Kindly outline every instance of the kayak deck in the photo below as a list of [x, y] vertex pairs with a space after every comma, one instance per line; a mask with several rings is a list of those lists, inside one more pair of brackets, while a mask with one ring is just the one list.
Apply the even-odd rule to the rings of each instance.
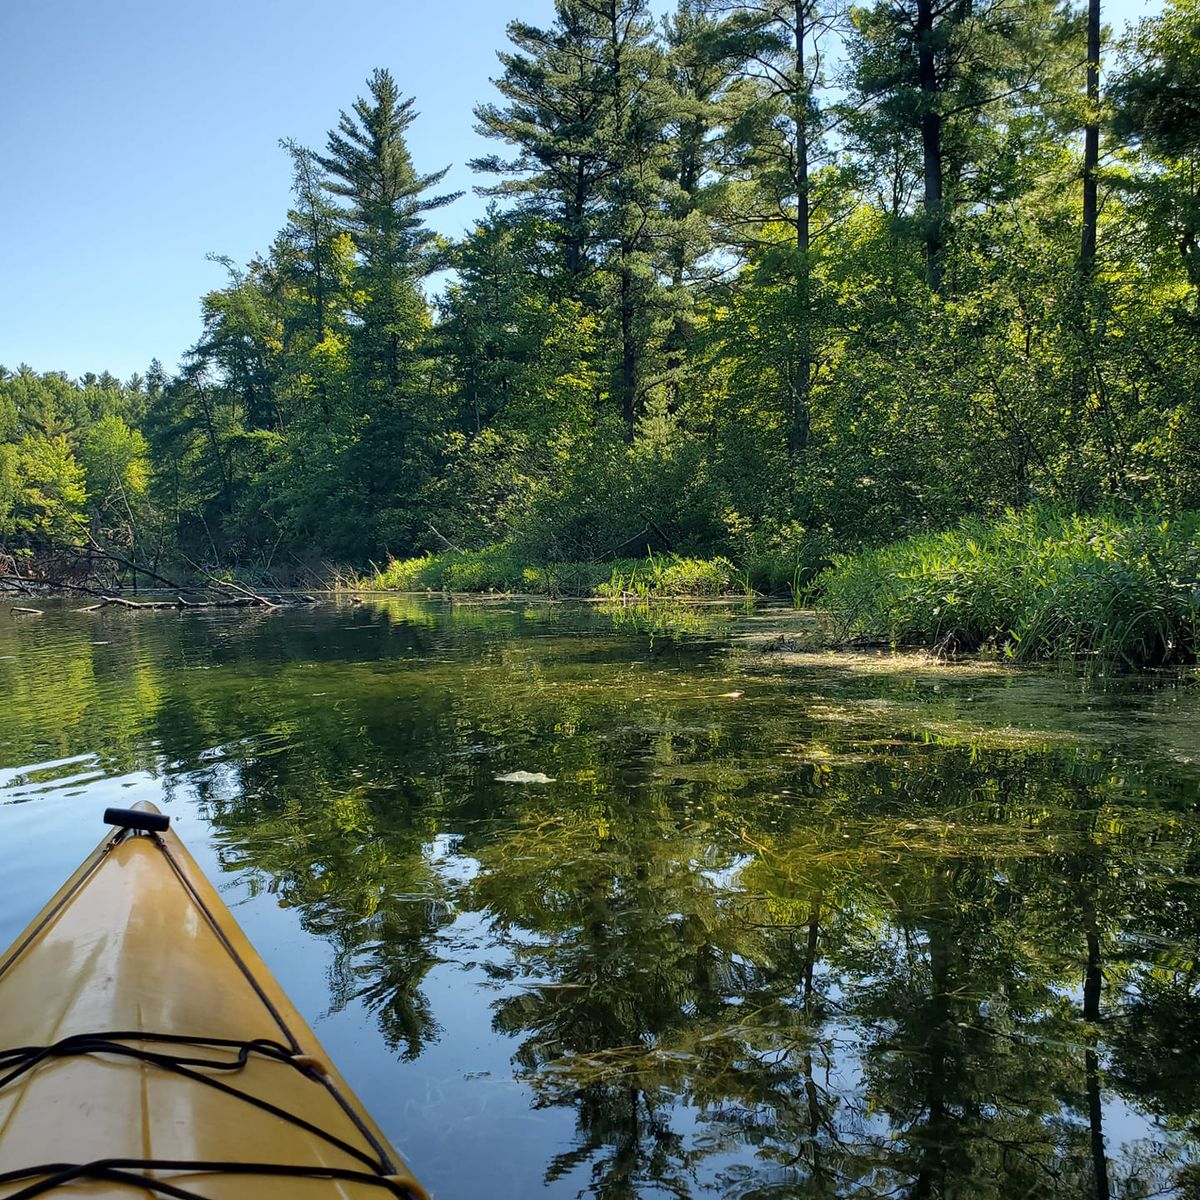
[[171, 1195], [210, 1198], [404, 1197], [420, 1200], [425, 1194], [323, 1053], [314, 1035], [269, 972], [174, 832], [139, 834], [124, 830], [103, 841], [0, 960], [0, 1198]]

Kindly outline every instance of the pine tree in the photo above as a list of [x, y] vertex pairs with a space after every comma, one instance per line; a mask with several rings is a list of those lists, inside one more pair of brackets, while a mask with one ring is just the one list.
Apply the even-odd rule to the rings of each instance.
[[665, 136], [664, 193], [666, 260], [670, 284], [671, 327], [666, 339], [665, 373], [671, 392], [671, 410], [677, 411], [683, 399], [688, 353], [693, 341], [695, 308], [706, 300], [714, 281], [724, 274], [723, 265], [713, 259], [716, 248], [712, 215], [721, 187], [721, 137], [725, 112], [724, 99], [733, 74], [722, 37], [723, 23], [710, 12], [709, 0], [679, 0], [676, 11], [662, 21], [670, 108]]
[[291, 140], [283, 140], [281, 145], [292, 159], [294, 206], [289, 210], [287, 222], [277, 242], [276, 257], [285, 260], [290, 282], [297, 286], [303, 298], [303, 307], [294, 319], [297, 326], [306, 331], [313, 344], [320, 344], [337, 321], [345, 300], [345, 252], [338, 239], [342, 236], [342, 214], [329, 200], [317, 157], [312, 151]]
[[508, 31], [519, 52], [500, 55], [506, 71], [496, 83], [508, 102], [505, 106], [485, 105], [477, 110], [480, 132], [516, 146], [515, 158], [486, 157], [472, 164], [479, 170], [510, 176], [493, 193], [519, 195], [524, 208], [544, 218], [563, 251], [567, 294], [602, 316], [609, 325], [614, 352], [609, 374], [628, 440], [632, 438], [647, 390], [658, 382], [648, 364], [652, 344], [662, 339], [663, 293], [659, 270], [666, 240], [663, 231], [664, 132], [671, 112], [663, 60], [645, 0], [555, 0], [556, 21], [549, 31], [515, 22]]
[[1021, 179], [1015, 166], [1026, 131], [1025, 115], [1038, 104], [1043, 86], [1053, 77], [1068, 23], [1064, 9], [1052, 0], [996, 0], [980, 7], [958, 0], [878, 0], [872, 7], [855, 11], [849, 53], [858, 127], [870, 126], [869, 140], [919, 152], [917, 191], [921, 198], [920, 237], [929, 289], [936, 294], [943, 290], [947, 256], [956, 214], [975, 206], [994, 204]]
[[338, 127], [328, 134], [326, 153], [315, 158], [327, 175], [325, 186], [331, 194], [348, 202], [342, 214], [361, 260], [360, 286], [367, 296], [358, 315], [362, 322], [359, 364], [364, 383], [394, 391], [399, 387], [405, 355], [412, 355], [424, 305], [417, 283], [438, 265], [433, 250], [436, 235], [424, 224], [424, 215], [454, 201], [459, 193], [428, 196], [428, 191], [442, 180], [448, 168], [423, 176], [416, 172], [404, 137], [415, 117], [412, 98], [402, 99], [394, 79], [387, 70], [379, 69], [368, 80], [369, 97], [356, 100], [351, 112], [342, 111]]
[[741, 78], [731, 97], [734, 109], [726, 136], [727, 162], [733, 176], [741, 181], [729, 212], [730, 234], [735, 244], [755, 262], [754, 286], [766, 285], [772, 293], [772, 307], [785, 306], [768, 324], [780, 335], [772, 356], [776, 365], [773, 375], [782, 387], [781, 401], [787, 451], [794, 458], [807, 447], [811, 425], [811, 397], [820, 335], [814, 270], [821, 230], [835, 221], [842, 190], [827, 139], [830, 114], [821, 104], [824, 61], [830, 41], [838, 36], [840, 16], [825, 0], [770, 0], [766, 3], [725, 5], [727, 51], [739, 66]]
[[659, 381], [653, 359], [665, 333], [665, 298], [661, 270], [670, 235], [663, 219], [663, 178], [666, 168], [665, 129], [671, 113], [671, 99], [666, 85], [664, 57], [655, 39], [646, 0], [587, 0], [578, 6], [589, 13], [608, 98], [603, 144], [607, 168], [603, 177], [602, 237], [605, 250], [604, 267], [609, 297], [607, 314], [619, 355], [612, 372], [627, 440], [631, 441], [651, 390]]
[[486, 156], [470, 162], [476, 172], [505, 176], [503, 183], [479, 189], [495, 197], [516, 197], [521, 210], [538, 218], [562, 256], [567, 295], [579, 301], [586, 296], [599, 238], [596, 222], [602, 180], [608, 168], [600, 137], [606, 99], [594, 48], [583, 27], [584, 10], [575, 4], [557, 4], [558, 22], [548, 30], [515, 20], [507, 28], [514, 49], [498, 53], [504, 71], [494, 83], [506, 100], [506, 105], [484, 104], [476, 109], [477, 131], [515, 147], [514, 157]]

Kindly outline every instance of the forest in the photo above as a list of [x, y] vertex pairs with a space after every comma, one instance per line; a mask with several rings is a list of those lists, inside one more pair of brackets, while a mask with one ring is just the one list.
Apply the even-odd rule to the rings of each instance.
[[1131, 29], [1108, 29], [1098, 0], [882, 0], [848, 9], [836, 0], [683, 0], [659, 23], [644, 0], [557, 0], [549, 28], [513, 21], [477, 125], [495, 151], [471, 163], [489, 208], [459, 241], [434, 233], [430, 216], [447, 203], [443, 163], [414, 163], [405, 141], [419, 103], [385, 67], [375, 71], [317, 148], [282, 141], [295, 173], [291, 206], [267, 249], [245, 265], [223, 258], [227, 282], [201, 299], [202, 329], [175, 375], [156, 362], [131, 380], [0, 368], [0, 543], [11, 575], [31, 580], [47, 563], [106, 562], [137, 582], [200, 571], [312, 580], [344, 568], [411, 586], [463, 585], [517, 588], [549, 564], [581, 564], [589, 581], [632, 559], [693, 565], [702, 589], [798, 590], [864, 560], [845, 557], [908, 538], [910, 559], [932, 535], [947, 555], [975, 554], [997, 527], [1027, 531], [1029, 543], [1081, 543], [1088, 561], [1144, 559], [1182, 607], [1146, 661], [1177, 655], [1176, 618], [1200, 621], [1200, 355], [1200, 2], [1177, 0]]

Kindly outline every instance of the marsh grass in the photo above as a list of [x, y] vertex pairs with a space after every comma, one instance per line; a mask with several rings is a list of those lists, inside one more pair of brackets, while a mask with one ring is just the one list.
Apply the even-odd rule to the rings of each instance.
[[672, 555], [655, 555], [651, 553], [645, 560], [613, 563], [609, 580], [596, 588], [595, 594], [607, 598], [631, 597], [641, 599], [657, 596], [691, 596], [712, 597], [751, 592], [749, 580], [726, 558], [701, 559]]
[[608, 577], [608, 564], [563, 563], [550, 566], [533, 566], [517, 558], [507, 546], [498, 545], [475, 551], [450, 551], [390, 562], [372, 577], [362, 582], [366, 587], [384, 591], [419, 592], [485, 593], [490, 592], [560, 595], [591, 595], [593, 588]]
[[876, 638], [898, 646], [926, 645], [952, 652], [985, 650], [1018, 660], [1087, 656], [1137, 667], [1196, 661], [1200, 646], [1200, 512], [1170, 518], [1142, 511], [1121, 514], [1069, 515], [1040, 507], [1008, 512], [996, 521], [968, 520], [952, 531], [912, 537], [883, 548], [838, 557], [816, 580], [812, 591], [833, 622], [836, 639]]
[[499, 545], [476, 551], [450, 551], [404, 560], [394, 560], [372, 577], [359, 581], [360, 586], [380, 590], [411, 592], [500, 592], [642, 600], [660, 597], [716, 597], [749, 593], [749, 581], [727, 558], [699, 559], [672, 554], [650, 555], [644, 559], [626, 559], [595, 563], [569, 562], [534, 566], [517, 557], [508, 546]]

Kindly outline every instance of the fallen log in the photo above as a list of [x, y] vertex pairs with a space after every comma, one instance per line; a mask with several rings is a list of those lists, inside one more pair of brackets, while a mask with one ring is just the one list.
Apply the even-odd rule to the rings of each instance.
[[158, 610], [252, 608], [264, 608], [272, 610], [289, 607], [299, 607], [316, 601], [310, 597], [303, 597], [294, 603], [276, 599], [272, 600], [252, 595], [246, 595], [214, 600], [198, 601], [185, 601], [180, 597], [164, 601], [134, 601], [114, 596], [105, 596], [99, 604], [76, 610], [80, 612], [90, 612], [110, 606], [138, 610]]
[[27, 607], [13, 606], [10, 611], [15, 614], [44, 615], [44, 611], [38, 609]]
[[248, 598], [257, 604], [272, 608], [281, 606], [231, 580], [223, 580], [219, 579], [194, 560], [184, 556], [184, 560], [194, 569], [205, 577], [213, 590], [227, 594], [231, 593]]

